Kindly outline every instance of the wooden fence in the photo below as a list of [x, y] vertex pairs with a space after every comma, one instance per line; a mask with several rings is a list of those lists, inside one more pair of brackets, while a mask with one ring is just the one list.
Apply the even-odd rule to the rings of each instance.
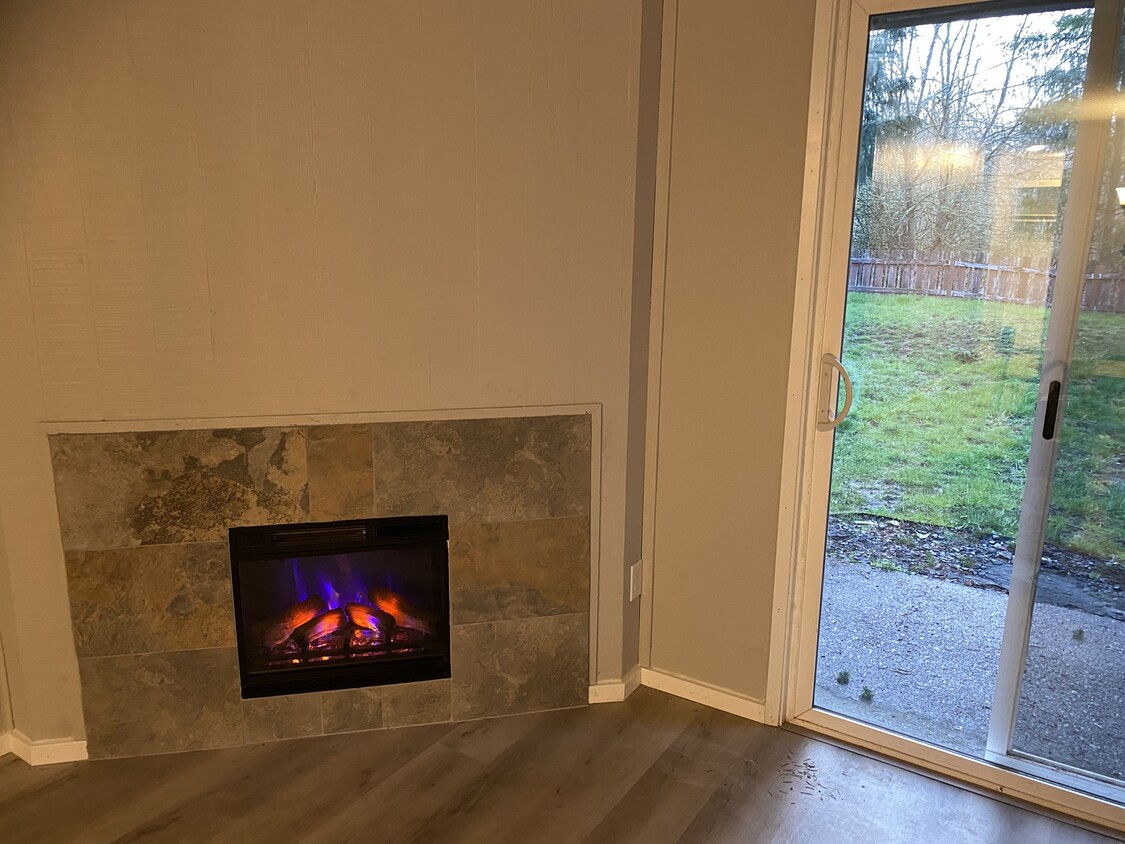
[[[851, 291], [945, 296], [1046, 306], [1050, 305], [1055, 271], [1047, 259], [997, 257], [982, 253], [912, 252], [897, 250], [882, 252], [866, 252], [851, 258], [847, 288]], [[1125, 278], [1119, 269], [1094, 265], [1087, 274], [1082, 297], [1082, 310], [1112, 313], [1125, 313]]]

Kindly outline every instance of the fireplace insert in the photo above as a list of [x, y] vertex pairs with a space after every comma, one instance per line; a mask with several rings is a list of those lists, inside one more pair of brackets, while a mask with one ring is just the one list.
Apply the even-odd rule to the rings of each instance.
[[228, 531], [242, 692], [244, 698], [389, 684], [450, 677], [447, 516], [426, 516], [235, 528]]

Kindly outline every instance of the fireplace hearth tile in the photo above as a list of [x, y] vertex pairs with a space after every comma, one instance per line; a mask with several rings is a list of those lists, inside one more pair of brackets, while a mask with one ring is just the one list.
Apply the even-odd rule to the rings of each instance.
[[384, 727], [400, 727], [449, 721], [451, 717], [451, 680], [433, 680], [381, 687], [382, 707], [382, 722]]
[[375, 516], [390, 516], [447, 513], [451, 524], [514, 521], [590, 514], [590, 416], [584, 415], [417, 422], [373, 424]]
[[245, 740], [236, 651], [231, 647], [152, 654], [87, 658], [79, 659], [88, 748], [91, 758], [105, 758], [238, 745]]
[[63, 546], [68, 550], [127, 547], [136, 545], [225, 540], [229, 526], [308, 521], [308, 494], [304, 430], [300, 428], [258, 428], [254, 429], [180, 431], [51, 436], [51, 446]]
[[323, 692], [321, 698], [321, 709], [324, 734], [328, 734], [376, 729], [383, 727], [383, 698], [379, 688]]
[[245, 721], [245, 741], [254, 742], [322, 735], [321, 708], [321, 696], [314, 693], [242, 700], [242, 704]]
[[193, 543], [65, 553], [71, 611], [78, 657], [87, 657], [230, 646], [235, 644], [229, 561], [226, 543]]
[[457, 626], [452, 629], [453, 719], [457, 720], [585, 705], [588, 695], [588, 613], [573, 615], [504, 621]]
[[589, 610], [589, 520], [586, 516], [494, 524], [459, 525], [450, 530], [450, 566], [452, 623], [459, 624], [578, 613]]
[[323, 521], [369, 518], [373, 513], [373, 443], [370, 425], [333, 425], [308, 427], [307, 432], [307, 449], [310, 512], [312, 520]]
[[[95, 758], [149, 754], [584, 705], [588, 686], [589, 545], [591, 421], [587, 414], [565, 416], [321, 426], [52, 436], [51, 447], [90, 754]], [[452, 679], [250, 700], [241, 700], [226, 539], [228, 527], [434, 513], [451, 516]]]

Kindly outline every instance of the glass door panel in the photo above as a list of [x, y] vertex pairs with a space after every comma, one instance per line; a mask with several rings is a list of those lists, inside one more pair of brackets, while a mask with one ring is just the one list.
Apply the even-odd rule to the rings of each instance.
[[978, 757], [985, 753], [1028, 457], [1036, 411], [1055, 269], [1075, 149], [1074, 105], [1081, 92], [1090, 37], [1090, 8], [1058, 9], [986, 15], [976, 6], [958, 19], [956, 9], [871, 19], [841, 357], [855, 381], [853, 410], [835, 434], [814, 699], [815, 706]]
[[[1091, 247], [1068, 375], [1044, 546], [1038, 577], [1027, 654], [1015, 720], [1012, 751], [1113, 780], [1125, 781], [1125, 216], [1116, 189], [1125, 185], [1125, 113], [1115, 114], [1109, 130]], [[1123, 63], [1119, 59], [1116, 86], [1120, 94]]]

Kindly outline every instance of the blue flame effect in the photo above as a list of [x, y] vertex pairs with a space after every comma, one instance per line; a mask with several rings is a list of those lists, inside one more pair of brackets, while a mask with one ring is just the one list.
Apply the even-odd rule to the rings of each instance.
[[[292, 558], [287, 560], [291, 568], [297, 601], [304, 601], [311, 597], [318, 597], [325, 602], [328, 609], [338, 609], [350, 602], [370, 604], [368, 594], [372, 586], [380, 585], [372, 581], [381, 579], [385, 581], [389, 580], [385, 572], [383, 578], [371, 578], [371, 571], [363, 571], [364, 567], [355, 565], [349, 554], [318, 557]], [[386, 582], [381, 585], [391, 586]]]

